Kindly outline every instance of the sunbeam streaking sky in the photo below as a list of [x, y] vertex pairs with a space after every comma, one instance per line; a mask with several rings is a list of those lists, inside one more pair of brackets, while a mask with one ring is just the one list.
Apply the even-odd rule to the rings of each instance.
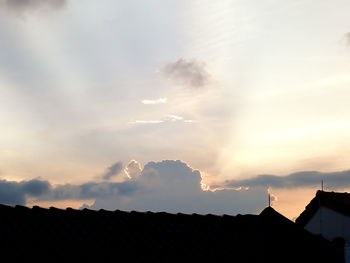
[[[100, 182], [107, 167], [120, 162], [120, 168], [115, 176], [107, 177], [119, 183], [132, 179], [125, 170], [132, 159], [140, 166], [138, 175], [142, 176], [148, 163], [168, 165], [161, 160], [178, 160], [201, 173], [202, 183], [223, 188], [230, 181], [244, 181], [260, 175], [287, 176], [297, 172], [315, 171], [329, 174], [349, 170], [350, 110], [348, 103], [350, 96], [350, 49], [348, 35], [350, 31], [350, 2], [344, 0], [300, 1], [248, 0], [199, 1], [171, 0], [124, 1], [30, 0], [0, 0], [0, 177], [7, 182], [27, 182], [35, 178], [50, 182], [50, 187], [72, 185], [81, 187], [89, 182]], [[71, 194], [68, 199], [72, 201], [99, 198], [99, 195], [79, 196]], [[96, 204], [113, 208], [112, 198], [107, 202], [99, 200]], [[133, 200], [135, 207], [147, 208]], [[292, 209], [291, 216], [298, 213]]]

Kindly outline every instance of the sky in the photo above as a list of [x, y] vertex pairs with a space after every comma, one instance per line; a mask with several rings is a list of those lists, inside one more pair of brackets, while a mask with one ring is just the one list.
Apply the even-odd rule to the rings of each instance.
[[258, 213], [266, 206], [268, 192], [273, 196], [273, 206], [291, 219], [297, 217], [319, 189], [323, 179], [326, 191], [349, 191], [350, 187], [350, 108], [348, 102], [350, 98], [350, 38], [350, 2], [345, 0], [286, 0], [224, 0], [220, 1], [198, 0], [98, 0], [0, 0], [0, 203], [17, 204], [101, 209], [211, 213], [221, 214]]

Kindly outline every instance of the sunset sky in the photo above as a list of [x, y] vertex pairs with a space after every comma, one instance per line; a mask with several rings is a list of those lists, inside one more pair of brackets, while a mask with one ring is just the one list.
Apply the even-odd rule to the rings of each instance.
[[0, 0], [0, 203], [14, 204], [66, 206], [129, 210], [212, 213], [257, 213], [266, 206], [268, 191], [272, 194], [275, 208], [291, 219], [299, 215], [324, 180], [325, 190], [350, 191], [350, 41], [350, 0], [290, 0], [286, 1], [268, 0], [157, 0], [51, 0]]

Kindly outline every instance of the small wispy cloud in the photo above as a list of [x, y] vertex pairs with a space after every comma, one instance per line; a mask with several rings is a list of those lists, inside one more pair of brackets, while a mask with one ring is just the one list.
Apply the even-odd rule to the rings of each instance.
[[163, 104], [167, 103], [167, 98], [161, 98], [154, 100], [146, 99], [141, 101], [142, 104], [149, 105]]
[[163, 120], [134, 120], [136, 121], [132, 121], [127, 124], [157, 124], [162, 123], [165, 121]]
[[180, 121], [184, 119], [182, 116], [174, 115], [168, 115], [167, 117], [169, 121], [174, 121], [172, 122], [176, 121]]
[[165, 76], [174, 81], [178, 84], [185, 86], [189, 88], [201, 88], [207, 85], [209, 81], [210, 77], [209, 73], [206, 71], [205, 64], [194, 60], [188, 60], [181, 58], [174, 62], [168, 64], [163, 68], [163, 72]]
[[179, 122], [190, 123], [194, 123], [194, 121], [192, 120], [185, 119], [184, 117], [177, 115], [167, 115], [167, 116], [159, 120], [139, 120], [131, 121], [128, 123], [129, 125], [142, 124], [157, 124], [169, 122]]
[[194, 123], [196, 121], [192, 120], [184, 120], [185, 123]]
[[108, 168], [104, 174], [103, 173], [102, 177], [104, 180], [109, 180], [113, 177], [117, 175], [122, 171], [123, 167], [123, 166], [122, 162], [117, 162], [115, 163], [109, 167]]

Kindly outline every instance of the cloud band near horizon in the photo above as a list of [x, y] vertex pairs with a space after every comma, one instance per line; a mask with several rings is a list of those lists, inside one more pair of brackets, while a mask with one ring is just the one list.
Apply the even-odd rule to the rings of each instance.
[[[345, 171], [324, 173], [316, 171], [304, 171], [290, 174], [286, 176], [266, 175], [260, 175], [249, 179], [237, 180], [229, 180], [224, 183], [223, 187], [234, 187], [232, 188], [241, 187], [264, 187], [285, 188], [289, 189], [294, 188], [320, 186], [322, 181], [327, 189], [343, 189], [350, 186], [350, 169]], [[222, 187], [221, 185], [216, 187]]]
[[25, 205], [28, 199], [39, 201], [84, 200], [96, 200], [90, 208], [97, 209], [102, 208], [112, 210], [118, 209], [129, 211], [133, 210], [142, 211], [158, 211], [192, 213], [234, 214], [241, 213], [257, 213], [264, 205], [263, 196], [266, 196], [266, 189], [260, 188], [249, 191], [224, 190], [218, 191], [203, 191], [201, 187], [202, 178], [200, 172], [189, 167], [186, 163], [179, 161], [167, 160], [159, 162], [148, 162], [142, 170], [138, 161], [132, 160], [124, 169], [128, 177], [122, 182], [116, 182], [106, 181], [106, 173], [109, 179], [120, 171], [121, 163], [117, 162], [108, 168], [105, 174], [101, 175], [98, 181], [84, 183], [80, 185], [65, 184], [54, 186], [48, 181], [38, 179], [20, 182], [0, 181], [0, 203], [11, 205]]
[[[108, 168], [105, 174], [102, 174], [100, 180], [76, 185], [66, 184], [54, 186], [48, 181], [37, 179], [19, 182], [0, 180], [0, 203], [10, 205], [25, 205], [28, 199], [40, 201], [85, 200], [96, 200], [90, 208], [97, 209], [102, 208], [112, 210], [118, 209], [123, 210], [182, 212], [193, 213], [235, 214], [240, 213], [256, 213], [265, 206], [265, 199], [269, 187], [290, 189], [304, 187], [311, 187], [319, 185], [323, 179], [327, 189], [342, 189], [350, 186], [350, 170], [341, 172], [325, 173], [313, 171], [307, 171], [291, 174], [286, 176], [262, 175], [250, 179], [226, 181], [222, 186], [211, 186], [210, 190], [217, 188], [216, 191], [205, 191], [201, 189], [202, 178], [200, 172], [191, 168], [185, 162], [169, 160], [158, 162], [148, 162], [142, 170], [138, 161], [132, 160], [124, 169], [128, 175], [123, 182], [105, 181], [120, 173], [123, 168], [122, 162], [117, 162]], [[242, 190], [232, 190], [238, 188]]]

